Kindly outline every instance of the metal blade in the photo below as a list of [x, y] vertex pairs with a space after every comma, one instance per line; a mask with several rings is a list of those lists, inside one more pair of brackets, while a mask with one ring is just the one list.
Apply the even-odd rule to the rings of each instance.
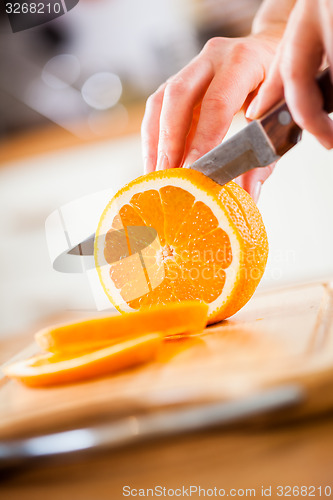
[[280, 158], [276, 153], [274, 148], [262, 125], [257, 121], [253, 121], [242, 130], [229, 139], [212, 150], [188, 167], [201, 172], [219, 184], [224, 185], [238, 176], [254, 168], [267, 166]]
[[94, 248], [95, 234], [93, 234], [83, 241], [78, 245], [68, 251], [67, 253], [71, 255], [89, 256], [93, 256], [94, 254]]
[[[131, 254], [134, 254], [141, 251], [150, 245], [158, 236], [156, 229], [148, 226], [127, 226], [126, 229], [119, 229], [112, 231], [110, 231], [107, 238], [109, 247], [113, 247], [113, 262], [129, 256], [128, 242], [130, 244]], [[94, 256], [95, 233], [83, 241], [66, 252], [65, 254], [81, 256]], [[105, 244], [104, 243], [105, 234], [100, 236], [101, 245]], [[109, 259], [109, 265], [111, 262]]]

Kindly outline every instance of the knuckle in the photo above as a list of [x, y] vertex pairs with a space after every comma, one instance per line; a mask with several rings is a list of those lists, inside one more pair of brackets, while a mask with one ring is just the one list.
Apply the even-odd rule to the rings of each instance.
[[179, 76], [175, 77], [171, 77], [167, 82], [167, 85], [165, 90], [165, 94], [170, 98], [176, 98], [180, 97], [184, 95], [188, 89], [188, 85], [186, 81], [183, 77]]
[[160, 98], [160, 94], [159, 91], [154, 92], [156, 93], [151, 94], [148, 98], [146, 102], [146, 108], [149, 108], [153, 106], [158, 102]]
[[221, 93], [222, 94], [214, 94], [210, 95], [205, 98], [205, 107], [209, 109], [212, 112], [217, 112], [221, 113], [222, 111], [230, 106], [228, 99], [225, 95]]
[[303, 129], [310, 129], [313, 121], [309, 115], [304, 114], [298, 110], [293, 110], [292, 113], [293, 118], [297, 125]]
[[209, 51], [207, 52], [219, 50], [221, 49], [221, 45], [224, 44], [226, 39], [225, 39], [222, 37], [213, 37], [207, 41], [203, 49], [204, 52]]
[[293, 82], [297, 81], [302, 80], [302, 73], [299, 69], [297, 63], [295, 63], [294, 59], [291, 54], [287, 56], [286, 53], [285, 55], [284, 53], [279, 66], [280, 73], [283, 81], [286, 82], [290, 81]]
[[167, 85], [177, 85], [177, 84], [181, 85], [181, 84], [185, 83], [185, 79], [181, 72], [180, 72], [168, 78], [166, 82]]
[[291, 64], [286, 62], [282, 62], [280, 66], [280, 73], [282, 78], [284, 82], [289, 81], [293, 81], [297, 80], [297, 73], [295, 69], [296, 68], [293, 68]]
[[160, 142], [168, 142], [170, 140], [171, 134], [169, 130], [165, 128], [161, 128], [159, 132], [159, 136]]
[[221, 135], [216, 132], [215, 133], [210, 130], [204, 129], [206, 130], [201, 130], [196, 142], [192, 145], [194, 150], [198, 151], [198, 158], [200, 157], [217, 146], [221, 143]]
[[238, 65], [244, 62], [244, 61], [253, 60], [254, 53], [254, 49], [250, 46], [249, 42], [243, 41], [238, 41], [234, 46], [231, 52], [230, 58], [231, 60], [231, 64]]
[[154, 106], [157, 104], [162, 100], [165, 87], [166, 84], [164, 83], [153, 93], [147, 98], [146, 104], [146, 108], [151, 108], [149, 107]]

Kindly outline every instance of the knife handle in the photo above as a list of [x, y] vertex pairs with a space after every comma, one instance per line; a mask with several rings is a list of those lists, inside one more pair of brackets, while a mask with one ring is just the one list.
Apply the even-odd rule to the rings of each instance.
[[[298, 143], [301, 138], [302, 130], [293, 120], [291, 114], [285, 101], [282, 101], [274, 108], [258, 120], [264, 128], [274, 147], [277, 154], [281, 156]], [[333, 111], [333, 85], [330, 76], [330, 71], [328, 67], [318, 76], [317, 81], [323, 97], [323, 109], [329, 113]]]

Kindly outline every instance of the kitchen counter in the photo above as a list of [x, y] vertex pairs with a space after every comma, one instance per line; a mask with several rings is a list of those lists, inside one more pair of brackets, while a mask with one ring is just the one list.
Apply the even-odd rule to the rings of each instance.
[[[25, 389], [14, 382], [2, 381], [0, 431], [4, 436], [4, 426], [17, 436], [22, 432], [44, 432], [65, 422], [69, 428], [75, 428], [73, 419], [84, 421], [80, 425], [93, 425], [96, 411], [110, 419], [120, 406], [128, 415], [132, 390], [133, 404], [153, 409], [157, 399], [157, 406], [172, 394], [190, 394], [193, 388], [202, 395], [224, 393], [224, 397], [251, 392], [256, 384], [270, 386], [277, 375], [278, 379], [273, 385], [299, 384], [307, 398], [293, 407], [254, 417], [237, 424], [163, 438], [159, 437], [135, 445], [55, 459], [30, 462], [29, 467], [0, 471], [1, 493], [7, 499], [78, 498], [84, 500], [121, 499], [123, 486], [148, 489], [160, 486], [173, 489], [194, 486], [206, 489], [223, 489], [232, 497], [234, 489], [255, 490], [255, 496], [262, 499], [261, 488], [272, 488], [271, 498], [279, 498], [278, 487], [333, 488], [331, 468], [333, 439], [332, 386], [332, 290], [318, 284], [261, 294], [229, 321], [208, 328], [195, 346], [164, 365], [149, 366], [119, 376], [94, 380], [82, 385], [42, 390]], [[0, 363], [31, 343], [31, 333], [0, 342]], [[82, 319], [82, 314], [72, 313], [62, 317], [57, 321]], [[207, 353], [213, 359], [207, 366]], [[205, 354], [200, 364], [199, 352]], [[306, 373], [311, 364], [314, 371]], [[326, 360], [326, 375], [322, 374]], [[283, 346], [289, 349], [284, 355]], [[282, 311], [277, 317], [277, 307]], [[258, 320], [258, 312], [264, 316]]]
[[[159, 485], [171, 488], [193, 485], [203, 488], [246, 489], [256, 488], [256, 497], [261, 497], [261, 487], [273, 486], [271, 498], [278, 498], [276, 486], [333, 486], [331, 466], [333, 443], [333, 413], [323, 415], [287, 424], [255, 424], [229, 427], [149, 442], [112, 451], [84, 456], [75, 461], [65, 460], [52, 464], [44, 461], [28, 468], [1, 472], [1, 496], [7, 500], [78, 498], [82, 500], [122, 499], [122, 486], [128, 485], [134, 488], [152, 488]], [[331, 196], [332, 154], [323, 150], [310, 139], [306, 137], [300, 157], [294, 151], [279, 167], [265, 186], [260, 204], [269, 233], [271, 245], [271, 263], [262, 290], [292, 281], [318, 279], [332, 277], [332, 201]], [[31, 265], [46, 251], [46, 247], [39, 248], [43, 237], [43, 221], [46, 210], [102, 187], [108, 167], [114, 173], [121, 158], [127, 166], [137, 157], [137, 162], [126, 172], [127, 178], [140, 171], [138, 136], [119, 138], [113, 143], [76, 146], [72, 149], [49, 156], [44, 154], [23, 162], [14, 155], [2, 168], [3, 179], [9, 187], [17, 186], [17, 204], [10, 193], [2, 204], [9, 209], [3, 232], [8, 239], [7, 248], [9, 258], [11, 245], [15, 246], [25, 236], [20, 224], [24, 214], [33, 226], [37, 255], [28, 254]], [[80, 305], [76, 293], [82, 288], [83, 278], [53, 273], [44, 255], [41, 267], [36, 270], [37, 280], [33, 285], [33, 275], [27, 275], [20, 300], [13, 305], [4, 328], [6, 335], [0, 341], [0, 361], [4, 361], [30, 343], [33, 331], [47, 324], [84, 316], [94, 304], [88, 292], [84, 293]], [[32, 182], [41, 177], [41, 201], [34, 212], [29, 204], [39, 190], [27, 194], [28, 178]], [[23, 292], [24, 287], [29, 291], [36, 311], [44, 310], [44, 314], [32, 314]], [[21, 312], [26, 322], [10, 324], [12, 316]], [[53, 288], [51, 296], [59, 301], [51, 307], [44, 297]], [[3, 284], [10, 283], [11, 277], [8, 268], [2, 279]], [[9, 270], [17, 267], [14, 258], [8, 261]], [[53, 196], [50, 200], [51, 190], [43, 192], [46, 185], [52, 185]], [[47, 288], [42, 277], [52, 281]], [[10, 291], [15, 299], [15, 289], [13, 285]], [[16, 332], [16, 336], [8, 336], [11, 330]], [[92, 167], [97, 175], [91, 178]], [[45, 163], [45, 180], [43, 176], [43, 163]], [[322, 252], [316, 258], [316, 248]], [[314, 162], [317, 171], [312, 175]], [[13, 215], [11, 209], [18, 207]], [[91, 165], [94, 157], [97, 164]]]
[[[322, 416], [282, 425], [257, 421], [247, 424], [188, 434], [125, 447], [118, 450], [91, 453], [73, 458], [63, 458], [54, 462], [40, 461], [25, 468], [0, 472], [1, 497], [7, 500], [36, 500], [46, 497], [51, 500], [77, 498], [81, 500], [122, 499], [122, 487], [128, 485], [132, 488], [152, 488], [159, 485], [169, 488], [196, 486], [203, 488], [223, 488], [227, 491], [233, 488], [256, 489], [256, 497], [261, 497], [261, 486], [274, 488], [271, 498], [277, 498], [275, 487], [280, 486], [333, 486], [331, 466], [333, 443], [333, 412]], [[0, 342], [1, 361], [31, 342], [31, 335]], [[197, 494], [191, 498], [199, 498]]]
[[[198, 486], [202, 488], [245, 489], [254, 489], [257, 497], [261, 498], [261, 488], [272, 486], [272, 498], [279, 498], [276, 493], [279, 486], [333, 487], [331, 467], [333, 440], [333, 413], [291, 424], [264, 426], [259, 424], [247, 426], [236, 426], [198, 432], [125, 447], [120, 449], [69, 457], [50, 462], [46, 460], [38, 461], [25, 468], [0, 471], [1, 496], [7, 500], [38, 500], [46, 497], [51, 500], [78, 498], [82, 500], [122, 499], [122, 488], [127, 485], [133, 488], [153, 488], [159, 485], [174, 489], [183, 487]], [[194, 494], [192, 498], [200, 498]]]
[[[132, 488], [151, 488], [160, 485], [170, 488], [193, 485], [197, 485], [203, 488], [245, 489], [256, 488], [256, 498], [260, 497], [261, 486], [267, 487], [286, 486], [333, 486], [331, 469], [333, 438], [333, 419], [332, 415], [315, 420], [287, 426], [264, 429], [231, 429], [203, 432], [126, 448], [117, 451], [100, 453], [72, 462], [64, 459], [61, 463], [49, 465], [44, 462], [28, 469], [5, 475], [0, 485], [2, 497], [8, 500], [38, 500], [44, 498], [51, 500], [76, 498], [82, 500], [119, 500], [123, 498], [122, 491], [123, 486], [128, 485]], [[278, 498], [273, 492], [271, 498]], [[199, 498], [195, 494], [191, 498]]]

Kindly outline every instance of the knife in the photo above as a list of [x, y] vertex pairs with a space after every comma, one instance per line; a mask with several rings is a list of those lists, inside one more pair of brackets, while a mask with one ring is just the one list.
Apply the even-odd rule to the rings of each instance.
[[[201, 172], [222, 186], [242, 174], [257, 167], [264, 167], [278, 160], [299, 142], [302, 136], [302, 130], [294, 121], [285, 101], [281, 102], [262, 117], [253, 121], [243, 129], [187, 167]], [[333, 85], [331, 81], [329, 67], [318, 76], [317, 81], [323, 97], [323, 109], [329, 113], [333, 111]]]
[[[262, 117], [253, 121], [229, 139], [219, 145], [187, 167], [201, 172], [219, 184], [223, 185], [244, 173], [258, 167], [264, 167], [278, 160], [288, 151], [298, 143], [302, 136], [302, 130], [294, 121], [285, 101], [281, 102]], [[68, 245], [67, 250], [59, 254], [52, 264], [57, 271], [70, 272], [80, 272], [93, 269], [95, 265], [93, 260], [95, 235], [93, 234], [77, 245]], [[330, 76], [330, 70], [328, 67], [316, 78], [323, 97], [323, 109], [329, 113], [333, 111], [333, 86]], [[73, 266], [73, 260], [67, 260], [72, 256], [78, 256], [85, 257], [84, 267], [80, 266]], [[150, 240], [151, 234], [146, 241]]]

